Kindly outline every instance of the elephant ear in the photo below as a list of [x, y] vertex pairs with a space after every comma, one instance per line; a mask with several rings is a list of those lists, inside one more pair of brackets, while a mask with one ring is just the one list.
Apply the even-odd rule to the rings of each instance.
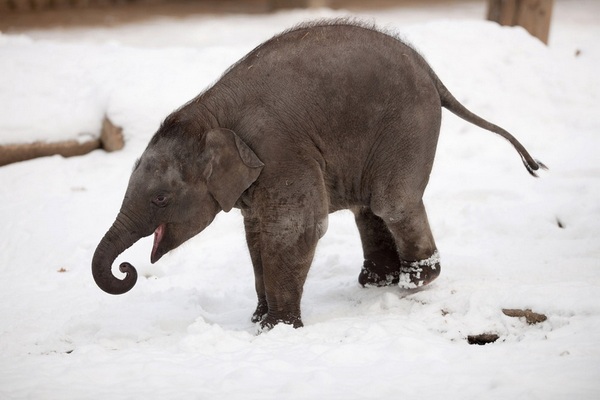
[[226, 212], [230, 211], [243, 192], [257, 179], [264, 165], [252, 150], [231, 130], [221, 128], [211, 130], [206, 133], [205, 150], [208, 156], [208, 163], [204, 173], [209, 191], [217, 201], [222, 209]]

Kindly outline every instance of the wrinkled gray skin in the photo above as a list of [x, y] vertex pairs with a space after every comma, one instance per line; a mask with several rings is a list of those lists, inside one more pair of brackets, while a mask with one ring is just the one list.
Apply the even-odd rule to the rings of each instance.
[[247, 240], [254, 269], [258, 305], [252, 319], [267, 328], [281, 322], [302, 327], [300, 305], [303, 287], [317, 244], [327, 229], [328, 214], [344, 208], [354, 211], [364, 251], [364, 263], [358, 280], [363, 286], [399, 284], [409, 289], [427, 284], [440, 275], [439, 259], [422, 200], [434, 159], [443, 107], [474, 124], [503, 136], [513, 144], [531, 174], [541, 166], [509, 133], [466, 110], [447, 90], [423, 59], [411, 48], [395, 38], [371, 28], [341, 21], [299, 26], [264, 43], [238, 62], [212, 87], [166, 118], [134, 168], [118, 218], [98, 245], [92, 261], [92, 273], [99, 287], [111, 294], [122, 294], [133, 288], [138, 274], [128, 262], [120, 265], [126, 276], [122, 281], [111, 274], [111, 266], [117, 256], [141, 238], [155, 233], [151, 263], [206, 228], [221, 210], [242, 209]]

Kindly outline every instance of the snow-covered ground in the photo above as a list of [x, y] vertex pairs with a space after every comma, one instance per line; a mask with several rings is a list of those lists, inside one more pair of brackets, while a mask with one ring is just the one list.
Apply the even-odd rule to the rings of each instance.
[[[239, 212], [222, 213], [208, 229], [154, 265], [149, 264], [151, 238], [141, 240], [119, 258], [136, 264], [141, 277], [133, 291], [121, 296], [107, 296], [91, 279], [90, 262], [95, 247], [117, 213], [132, 166], [163, 117], [217, 79], [222, 71], [261, 41], [302, 20], [348, 14], [332, 10], [290, 11], [258, 16], [191, 16], [182, 20], [164, 19], [110, 28], [59, 29], [0, 35], [0, 143], [82, 138], [97, 134], [104, 114], [124, 128], [127, 144], [123, 151], [110, 154], [99, 151], [77, 158], [51, 157], [0, 167], [0, 399], [9, 399], [477, 399], [600, 399], [600, 76], [600, 2], [592, 0], [556, 1], [549, 48], [527, 35], [523, 29], [503, 27], [484, 21], [484, 2], [379, 11], [359, 15], [398, 32], [422, 52], [452, 92], [472, 110], [508, 129], [551, 168], [538, 179], [530, 178], [513, 149], [504, 141], [445, 112], [437, 159], [425, 200], [444, 266], [440, 279], [416, 294], [395, 288], [361, 289], [356, 282], [363, 256], [351, 213], [331, 214], [328, 232], [321, 242], [305, 287], [302, 330], [281, 326], [259, 336], [249, 318], [255, 306], [252, 271]], [[501, 308], [530, 308], [549, 317], [537, 326], [502, 314]], [[467, 335], [494, 332], [500, 340], [485, 346], [468, 345]]]

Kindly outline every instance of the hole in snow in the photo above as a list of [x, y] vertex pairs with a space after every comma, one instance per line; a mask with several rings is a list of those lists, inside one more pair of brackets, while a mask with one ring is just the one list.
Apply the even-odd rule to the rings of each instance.
[[485, 333], [483, 334], [473, 335], [469, 335], [467, 338], [468, 343], [472, 345], [483, 345], [495, 342], [500, 338], [497, 334], [489, 333]]

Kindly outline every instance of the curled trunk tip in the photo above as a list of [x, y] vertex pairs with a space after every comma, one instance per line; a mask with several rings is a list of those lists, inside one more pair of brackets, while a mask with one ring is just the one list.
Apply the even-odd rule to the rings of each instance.
[[94, 276], [94, 280], [99, 288], [110, 294], [122, 294], [127, 292], [134, 287], [138, 276], [136, 269], [130, 264], [126, 262], [122, 263], [119, 267], [120, 271], [125, 274], [125, 278], [120, 279], [113, 275], [111, 268], [111, 264], [114, 259], [112, 254], [107, 256], [104, 251], [97, 249], [92, 262], [92, 275]]
[[116, 295], [125, 293], [135, 286], [138, 275], [136, 270], [131, 264], [124, 262], [120, 265], [119, 270], [126, 275], [124, 279], [120, 279], [113, 275], [112, 270], [112, 264], [118, 255], [133, 243], [136, 239], [135, 237], [127, 238], [126, 242], [114, 240], [116, 233], [113, 227], [105, 236], [98, 246], [94, 254], [92, 261], [92, 275], [97, 285], [104, 291], [110, 294]]
[[102, 270], [93, 269], [93, 274], [95, 282], [101, 289], [107, 293], [114, 295], [124, 294], [133, 288], [136, 284], [138, 275], [136, 269], [129, 263], [125, 262], [120, 264], [119, 269], [121, 272], [126, 274], [125, 278], [121, 280], [114, 276], [109, 268], [107, 273], [102, 273]]

